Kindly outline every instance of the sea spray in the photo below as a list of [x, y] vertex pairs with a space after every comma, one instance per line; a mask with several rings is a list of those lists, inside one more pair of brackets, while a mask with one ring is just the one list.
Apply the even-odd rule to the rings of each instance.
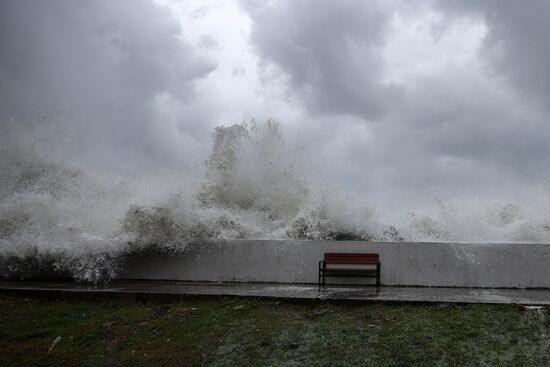
[[166, 200], [153, 207], [134, 206], [128, 211], [124, 223], [124, 230], [135, 235], [136, 241], [143, 244], [160, 243], [169, 248], [181, 247], [194, 240], [252, 238], [257, 239], [333, 239], [337, 236], [348, 233], [358, 236], [373, 229], [370, 213], [365, 208], [342, 204], [346, 202], [337, 191], [314, 185], [306, 179], [304, 164], [301, 160], [300, 148], [290, 146], [284, 139], [277, 123], [270, 121], [263, 125], [249, 124], [238, 124], [227, 127], [219, 127], [214, 130], [212, 152], [205, 162], [206, 173], [196, 193], [184, 197], [184, 193], [168, 196]]
[[504, 204], [491, 200], [464, 200], [460, 201], [452, 200], [445, 200], [435, 196], [432, 210], [421, 213], [411, 213], [399, 222], [394, 222], [402, 236], [409, 241], [420, 242], [424, 241], [447, 242], [462, 242], [481, 243], [485, 242], [516, 243], [550, 243], [550, 222], [544, 201], [541, 199], [538, 205], [521, 206], [521, 203], [515, 203], [509, 202]]
[[20, 135], [9, 136], [5, 133], [2, 137], [0, 160], [1, 174], [0, 199], [0, 256], [4, 259], [10, 258], [10, 271], [25, 273], [48, 267], [58, 273], [69, 274], [79, 279], [93, 281], [114, 275], [111, 258], [131, 238], [119, 230], [118, 218], [125, 212], [125, 187], [62, 160], [54, 159], [43, 152], [39, 148], [31, 139]]
[[68, 158], [41, 148], [31, 136], [7, 129], [0, 138], [0, 268], [5, 276], [21, 276], [53, 273], [70, 276], [79, 281], [100, 282], [115, 278], [125, 256], [137, 252], [154, 250], [169, 254], [180, 254], [189, 243], [230, 239], [292, 239], [471, 242], [548, 242], [550, 238], [550, 223], [543, 204], [536, 210], [512, 203], [451, 202], [436, 198], [432, 212], [414, 213], [390, 219], [379, 218], [373, 209], [340, 191], [317, 182], [307, 170], [308, 164], [303, 158], [303, 147], [291, 145], [286, 141], [278, 124], [269, 120], [266, 124], [249, 123], [215, 128], [210, 156], [206, 157], [204, 177], [198, 181], [190, 179], [187, 173], [121, 179], [105, 175], [83, 167]]
[[110, 177], [82, 167], [68, 159], [44, 151], [27, 135], [5, 134], [2, 139], [0, 206], [0, 256], [7, 265], [3, 267], [5, 273], [25, 275], [51, 272], [71, 276], [78, 280], [96, 282], [115, 278], [121, 258], [133, 252], [153, 249], [167, 253], [180, 253], [190, 242], [241, 238], [264, 239], [334, 239], [344, 234], [361, 238], [373, 228], [367, 212], [361, 207], [362, 215], [358, 216], [354, 206], [345, 205], [338, 191], [312, 185], [306, 178], [299, 148], [286, 143], [277, 123], [270, 121], [265, 124], [240, 124], [214, 129], [212, 152], [205, 162], [206, 172], [200, 184], [186, 180], [177, 175], [126, 180]]

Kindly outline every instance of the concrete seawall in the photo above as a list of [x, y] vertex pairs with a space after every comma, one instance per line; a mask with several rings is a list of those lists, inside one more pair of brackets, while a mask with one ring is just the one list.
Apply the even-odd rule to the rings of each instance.
[[[379, 252], [382, 265], [381, 281], [383, 285], [507, 288], [550, 288], [550, 244], [465, 244], [443, 243], [398, 243], [299, 241], [243, 240], [190, 245], [181, 256], [145, 255], [135, 256], [129, 259], [120, 278], [127, 279], [151, 279], [174, 280], [303, 283], [317, 283], [318, 261], [322, 259], [324, 252]], [[355, 283], [354, 279], [341, 278], [347, 283]], [[363, 283], [372, 280], [358, 280]]]

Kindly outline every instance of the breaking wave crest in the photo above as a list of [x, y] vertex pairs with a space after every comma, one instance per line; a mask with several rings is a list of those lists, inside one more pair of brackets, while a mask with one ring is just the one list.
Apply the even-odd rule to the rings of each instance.
[[438, 200], [437, 211], [429, 215], [413, 214], [403, 219], [384, 224], [368, 206], [356, 203], [337, 190], [325, 187], [308, 179], [306, 162], [302, 159], [301, 148], [286, 143], [276, 122], [269, 121], [265, 124], [239, 124], [214, 129], [211, 155], [205, 160], [205, 175], [198, 183], [178, 175], [127, 180], [112, 178], [81, 167], [65, 158], [45, 152], [25, 135], [3, 134], [0, 150], [0, 256], [5, 274], [56, 273], [68, 275], [80, 281], [97, 282], [116, 278], [123, 256], [137, 251], [152, 250], [173, 253], [183, 251], [190, 242], [229, 239], [296, 239], [404, 241], [444, 241], [547, 242], [550, 237], [550, 221], [535, 220], [516, 205], [506, 204], [477, 209], [454, 206]]

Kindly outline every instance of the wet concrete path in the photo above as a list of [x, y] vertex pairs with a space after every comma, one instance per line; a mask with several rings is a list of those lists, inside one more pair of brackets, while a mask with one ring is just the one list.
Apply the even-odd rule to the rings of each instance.
[[171, 301], [193, 296], [223, 296], [256, 297], [293, 300], [316, 301], [326, 300], [380, 302], [460, 303], [518, 304], [527, 305], [550, 305], [550, 289], [498, 289], [464, 288], [396, 287], [352, 286], [327, 286], [320, 288], [316, 285], [306, 284], [242, 283], [190, 282], [180, 281], [155, 281], [117, 280], [106, 285], [98, 286], [76, 283], [69, 280], [0, 280], [0, 293], [44, 297], [50, 299], [67, 299], [98, 300], [123, 299], [143, 301]]

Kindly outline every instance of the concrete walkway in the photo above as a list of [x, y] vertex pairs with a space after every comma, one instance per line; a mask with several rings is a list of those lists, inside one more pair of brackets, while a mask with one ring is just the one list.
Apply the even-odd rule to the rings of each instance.
[[220, 283], [200, 282], [116, 280], [104, 286], [96, 286], [81, 284], [68, 280], [0, 280], [0, 293], [43, 297], [50, 299], [102, 300], [120, 299], [144, 301], [171, 301], [193, 296], [223, 296], [256, 297], [293, 300], [315, 301], [330, 300], [347, 301], [445, 303], [476, 303], [499, 304], [550, 305], [550, 289], [500, 289], [454, 288], [404, 287], [345, 286], [328, 286], [321, 288], [315, 285], [303, 284], [247, 283]]

